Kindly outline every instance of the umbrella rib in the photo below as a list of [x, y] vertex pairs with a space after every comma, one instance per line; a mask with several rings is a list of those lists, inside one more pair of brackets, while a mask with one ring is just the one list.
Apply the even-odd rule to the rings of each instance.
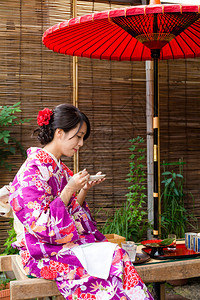
[[[86, 29], [88, 31], [83, 32], [86, 33], [81, 37], [83, 38], [79, 38], [76, 44], [73, 45], [75, 46], [81, 42], [79, 41], [83, 41], [84, 43], [84, 39], [87, 38], [88, 32], [91, 33], [91, 29], [89, 27], [88, 30]], [[63, 39], [62, 38], [62, 36], [60, 36], [61, 39], [57, 39], [56, 42], [58, 43], [57, 46], [62, 43]], [[95, 27], [92, 31], [92, 33], [95, 33], [96, 32]], [[64, 40], [67, 42], [71, 39], [71, 36], [69, 36], [68, 40]], [[75, 31], [77, 30], [73, 30], [71, 33], [72, 36], [74, 32]], [[86, 43], [83, 45], [87, 44], [87, 40]], [[66, 47], [64, 46], [60, 48]], [[72, 48], [71, 46], [69, 49]], [[64, 37], [64, 32], [63, 35]], [[98, 38], [97, 36], [96, 38]], [[77, 49], [79, 49], [78, 47]], [[103, 27], [102, 28], [103, 30]]]
[[[184, 32], [184, 34], [185, 34], [191, 39], [192, 39], [193, 42], [199, 47], [200, 46], [196, 41], [191, 38], [192, 37], [188, 35], [187, 32]], [[196, 34], [191, 31], [191, 28], [188, 28], [187, 31], [188, 31], [192, 34], [197, 38], [200, 40], [200, 39]], [[196, 29], [192, 27], [195, 31]]]
[[141, 62], [142, 60], [142, 59], [144, 51], [144, 46], [141, 53]]
[[[100, 58], [101, 58], [105, 51], [109, 49], [108, 48], [112, 46], [113, 45], [108, 45], [110, 46], [106, 49], [104, 51], [100, 56]], [[114, 52], [115, 52], [117, 48], [115, 48], [112, 52], [111, 54], [110, 52], [110, 56], [111, 58]], [[123, 33], [119, 36], [118, 37], [116, 40], [116, 42], [118, 38], [119, 39], [123, 34], [124, 36], [124, 32], [121, 32]], [[127, 37], [126, 35], [121, 42], [122, 44], [123, 42]], [[121, 55], [120, 54], [120, 59], [121, 61], [121, 57], [124, 51], [125, 51], [125, 47]], [[129, 42], [130, 44], [130, 41]]]
[[[193, 53], [193, 54], [195, 58], [195, 53], [191, 47], [186, 40], [185, 40], [183, 39], [181, 35], [179, 37], [183, 40], [185, 41], [183, 42], [185, 42], [190, 49]], [[190, 38], [199, 48], [199, 44], [190, 37], [192, 36], [190, 36], [185, 32], [183, 33], [189, 37], [187, 38]]]
[[[176, 38], [175, 41], [178, 45], [182, 52], [185, 59], [185, 54], [182, 47]], [[180, 38], [182, 37], [180, 36], [179, 36]], [[187, 42], [185, 41], [184, 41], [185, 43]]]
[[123, 54], [127, 48], [131, 41], [131, 38], [126, 45], [120, 56], [120, 61], [121, 59], [121, 58]]
[[169, 45], [173, 58], [174, 60], [174, 55], [170, 42]]
[[[96, 51], [101, 47], [102, 47], [102, 45], [106, 44], [107, 41], [103, 42], [100, 46], [99, 44], [99, 47], [96, 48], [95, 51], [92, 52], [90, 56], [92, 56], [92, 54]], [[103, 54], [108, 48], [112, 46], [112, 44], [111, 44], [101, 53], [100, 58], [100, 60]], [[120, 35], [120, 37], [119, 35], [117, 39], [121, 37], [124, 33], [123, 31]], [[87, 49], [83, 51], [83, 53], [87, 50], [89, 49], [87, 47]], [[112, 55], [113, 53], [116, 49], [116, 47], [114, 51], [113, 49]], [[112, 34], [113, 36], [113, 31]], [[126, 37], [123, 39], [124, 40]]]
[[132, 55], [133, 57], [133, 52], [134, 52], [138, 43], [138, 40], [135, 41], [137, 41], [134, 47], [130, 56], [130, 61], [131, 59]]
[[[106, 41], [104, 42], [100, 45], [92, 52], [91, 52], [90, 56], [91, 58], [93, 54], [104, 45], [108, 42]], [[99, 57], [101, 60], [102, 58], [102, 57], [106, 50], [107, 51], [112, 45], [112, 44], [108, 46], [107, 47], [104, 51], [103, 51]], [[110, 57], [112, 55], [115, 50], [116, 52], [116, 48], [115, 48], [112, 53], [111, 55], [110, 53]], [[117, 38], [119, 38], [125, 33], [122, 32], [120, 36]], [[89, 49], [89, 47], [83, 51], [83, 53]]]
[[[196, 31], [198, 32], [196, 28], [194, 27], [198, 25], [199, 24], [193, 24], [190, 29], [189, 27], [186, 32], [185, 30], [183, 33], [183, 34], [187, 35], [187, 37], [193, 41], [198, 47], [200, 47], [199, 43], [198, 43], [193, 39], [191, 35], [193, 35], [200, 40], [200, 39], [195, 33], [191, 31], [191, 28]], [[195, 57], [195, 53], [192, 49], [187, 42], [186, 42], [189, 47], [194, 54]], [[190, 37], [187, 32], [187, 31], [191, 33]], [[179, 36], [183, 39], [181, 35]], [[198, 28], [200, 27], [199, 25]]]
[[[83, 38], [85, 39], [82, 39], [82, 43], [85, 43], [83, 44], [79, 47], [77, 47], [75, 51], [81, 50], [80, 49], [88, 44], [87, 35]], [[95, 41], [99, 41], [97, 40], [101, 37], [99, 36], [95, 36], [97, 37], [93, 37], [95, 38], [90, 40], [93, 41], [93, 45], [88, 47], [88, 48], [83, 51], [82, 54], [82, 56], [85, 51], [86, 51], [95, 44]], [[80, 38], [74, 45], [70, 46], [67, 50], [70, 50], [71, 49], [80, 43]], [[113, 33], [112, 31], [109, 35], [109, 36], [112, 35], [113, 35]], [[100, 45], [97, 49], [104, 44], [104, 43]], [[74, 51], [73, 54], [74, 56]], [[102, 40], [102, 37], [101, 38]]]
[[[51, 33], [53, 34], [51, 35], [56, 43], [59, 42], [57, 43], [61, 42], [60, 43], [62, 42], [64, 37], [65, 37], [65, 33], [69, 28], [68, 26], [67, 30], [65, 27], [65, 30], [61, 32], [60, 33], [58, 36], [58, 32]], [[72, 29], [68, 38], [68, 40], [70, 40], [72, 35], [73, 35], [75, 31], [77, 34], [77, 28], [70, 27], [70, 29]], [[95, 32], [95, 27], [92, 31], [91, 28], [90, 29], [88, 25], [88, 31], [87, 28], [86, 26], [86, 30], [87, 30], [84, 35], [84, 37], [87, 36], [88, 33]], [[57, 38], [54, 38], [54, 36], [56, 37], [57, 35]]]
[[[100, 46], [95, 49], [95, 51], [94, 51], [90, 54], [90, 58], [91, 57], [93, 53], [103, 45], [107, 42], [105, 40], [105, 42], [100, 45]], [[82, 52], [81, 56], [83, 56], [83, 53], [87, 51], [91, 46], [90, 46]], [[79, 50], [82, 46], [85, 46], [88, 42], [87, 40], [86, 43], [80, 47], [75, 50], [75, 51]], [[98, 38], [102, 39], [103, 38], [99, 35], [99, 36], [95, 38], [97, 39]], [[107, 36], [112, 35], [113, 35], [113, 32], [112, 32]], [[123, 34], [122, 32], [121, 36]], [[95, 40], [96, 39], [92, 40], [95, 41]], [[92, 47], [94, 45], [93, 43]], [[71, 48], [70, 46], [69, 50]], [[80, 42], [79, 40], [78, 43]], [[74, 51], [73, 54], [74, 56]]]

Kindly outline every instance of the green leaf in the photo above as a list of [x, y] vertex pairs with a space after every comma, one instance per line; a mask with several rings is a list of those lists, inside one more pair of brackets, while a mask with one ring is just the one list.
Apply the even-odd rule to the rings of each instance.
[[8, 144], [9, 139], [6, 137], [3, 138], [5, 143]]
[[180, 174], [176, 174], [177, 177], [182, 178], [184, 177]]
[[179, 196], [179, 193], [177, 189], [175, 187], [174, 189], [174, 193], [178, 196]]
[[169, 178], [165, 180], [165, 185], [169, 185], [172, 181], [172, 178]]
[[161, 174], [164, 176], [171, 175], [172, 173], [168, 171], [164, 172]]
[[176, 177], [176, 173], [173, 172], [172, 175], [172, 177], [175, 181]]

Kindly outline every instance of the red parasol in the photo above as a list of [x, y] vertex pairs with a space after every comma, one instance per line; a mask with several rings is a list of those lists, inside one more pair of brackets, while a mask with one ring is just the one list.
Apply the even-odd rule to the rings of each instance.
[[113, 60], [126, 60], [130, 61], [151, 60], [153, 51], [160, 52], [160, 59], [194, 58], [200, 55], [200, 6], [194, 5], [171, 5], [157, 5], [137, 6], [118, 9], [91, 14], [65, 21], [53, 26], [46, 31], [43, 36], [43, 43], [51, 50], [64, 54], [91, 58]]
[[158, 168], [158, 86], [158, 60], [200, 57], [200, 6], [196, 5], [161, 5], [159, 0], [150, 1], [150, 5], [135, 6], [90, 14], [65, 21], [53, 26], [46, 31], [43, 36], [43, 42], [45, 46], [52, 50], [63, 54], [77, 56], [100, 59], [125, 61], [131, 61], [154, 60], [154, 118], [153, 122], [154, 132], [154, 228], [153, 235], [158, 236]]

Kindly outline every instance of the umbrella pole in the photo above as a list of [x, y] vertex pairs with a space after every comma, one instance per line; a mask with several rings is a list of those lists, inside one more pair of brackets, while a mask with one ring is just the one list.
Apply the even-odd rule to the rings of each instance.
[[[148, 203], [148, 219], [149, 223], [153, 225], [154, 220], [153, 203], [153, 181], [154, 183], [153, 174], [154, 174], [153, 167], [154, 169], [153, 162], [153, 129], [153, 108], [154, 86], [154, 70], [153, 61], [146, 61], [146, 115], [147, 137], [147, 181]], [[147, 232], [147, 238], [148, 240], [152, 239], [152, 230], [150, 227]]]
[[155, 49], [151, 50], [151, 54], [154, 64], [154, 114], [153, 121], [154, 141], [153, 151], [154, 165], [154, 187], [153, 191], [154, 205], [154, 222], [153, 235], [156, 239], [157, 238], [159, 234], [159, 161], [158, 157], [159, 145], [159, 111], [158, 107], [159, 101], [158, 80], [159, 75], [158, 74], [158, 65], [160, 54], [160, 50]]

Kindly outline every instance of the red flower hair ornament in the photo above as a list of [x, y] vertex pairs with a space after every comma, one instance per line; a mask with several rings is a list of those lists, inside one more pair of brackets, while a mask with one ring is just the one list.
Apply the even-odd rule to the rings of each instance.
[[37, 122], [39, 126], [48, 125], [52, 114], [53, 114], [52, 110], [51, 110], [47, 108], [44, 109], [40, 111], [39, 112], [37, 118]]

